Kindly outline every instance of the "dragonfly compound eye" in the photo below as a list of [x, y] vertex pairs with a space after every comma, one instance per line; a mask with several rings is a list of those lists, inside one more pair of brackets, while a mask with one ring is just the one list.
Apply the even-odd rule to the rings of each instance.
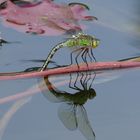
[[92, 43], [92, 47], [95, 48], [99, 46], [100, 40], [98, 39], [94, 39]]
[[88, 98], [91, 99], [95, 98], [96, 96], [96, 91], [95, 90], [91, 88], [90, 90], [89, 88], [89, 93]]

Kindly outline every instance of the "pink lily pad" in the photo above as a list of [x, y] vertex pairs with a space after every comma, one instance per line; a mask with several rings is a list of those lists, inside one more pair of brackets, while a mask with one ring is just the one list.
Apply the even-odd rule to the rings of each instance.
[[79, 24], [80, 19], [81, 20], [93, 20], [94, 18], [95, 17], [86, 15], [86, 11], [87, 9], [85, 5], [83, 4], [76, 3], [71, 5], [61, 4], [57, 4], [52, 1], [48, 0], [36, 1], [32, 0], [21, 0], [22, 3], [17, 2], [17, 0], [9, 0], [5, 1], [0, 4], [0, 16], [2, 17], [3, 25], [17, 30], [26, 33], [36, 34], [43, 35], [57, 35], [66, 33], [70, 30], [76, 31], [80, 31], [85, 27]]

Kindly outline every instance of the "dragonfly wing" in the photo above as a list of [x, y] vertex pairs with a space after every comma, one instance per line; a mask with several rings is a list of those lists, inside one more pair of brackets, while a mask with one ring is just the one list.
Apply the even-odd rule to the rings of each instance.
[[119, 70], [115, 71], [110, 71], [102, 70], [104, 71], [99, 71], [97, 72], [91, 71], [90, 75], [91, 79], [92, 80], [95, 76], [96, 73], [96, 78], [94, 79], [93, 84], [100, 84], [112, 81], [113, 80], [115, 80], [121, 76], [119, 72]]
[[74, 105], [70, 103], [66, 104], [67, 103], [64, 103], [60, 105], [58, 111], [58, 116], [61, 121], [67, 129], [71, 130], [75, 130], [77, 127], [77, 123], [76, 116], [75, 112], [76, 114], [76, 110], [74, 109], [76, 109]]
[[76, 117], [78, 125], [78, 128], [81, 132], [87, 139], [88, 140], [95, 140], [95, 134], [92, 128], [88, 119], [88, 118], [85, 108], [82, 106], [78, 105], [76, 111]]
[[45, 98], [47, 98], [49, 101], [57, 103], [65, 101], [64, 100], [64, 99], [60, 97], [56, 97], [55, 94], [54, 94], [50, 91], [48, 89], [45, 82], [43, 81], [45, 80], [40, 79], [42, 80], [38, 79], [38, 85], [41, 91]]
[[52, 92], [48, 91], [44, 92], [46, 91], [41, 92], [43, 93], [44, 97], [48, 99], [49, 101], [57, 103], [65, 101], [64, 100], [64, 99], [60, 97], [56, 97]]
[[93, 83], [96, 84], [100, 84], [112, 81], [117, 79], [121, 76], [119, 75], [114, 75], [110, 76], [104, 76], [102, 77], [98, 76], [100, 77], [96, 76], [97, 77]]

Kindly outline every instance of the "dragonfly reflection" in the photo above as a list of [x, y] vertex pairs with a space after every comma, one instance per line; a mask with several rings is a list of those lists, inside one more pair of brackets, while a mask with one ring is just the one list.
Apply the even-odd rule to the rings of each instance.
[[[75, 91], [74, 93], [70, 93], [65, 91], [62, 91], [58, 89], [53, 85], [49, 79], [49, 77], [45, 77], [44, 80], [44, 82], [40, 87], [44, 96], [50, 101], [53, 102], [57, 102], [57, 103], [61, 102], [63, 103], [59, 106], [58, 113], [59, 118], [67, 129], [72, 130], [79, 129], [84, 136], [85, 136], [87, 140], [94, 140], [95, 138], [95, 134], [92, 128], [88, 119], [87, 113], [83, 105], [87, 102], [88, 99], [93, 99], [96, 95], [96, 94], [95, 90], [91, 87], [94, 79], [95, 77], [95, 73], [93, 77], [93, 75], [86, 73], [77, 73], [75, 78], [75, 75], [74, 74], [74, 79], [72, 74], [70, 74], [69, 87], [69, 88], [74, 90]], [[46, 92], [44, 89], [44, 86], [47, 86], [50, 92]]]

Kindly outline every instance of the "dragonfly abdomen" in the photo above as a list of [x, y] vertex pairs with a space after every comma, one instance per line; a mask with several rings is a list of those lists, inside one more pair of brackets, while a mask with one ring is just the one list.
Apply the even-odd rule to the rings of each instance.
[[41, 71], [45, 70], [48, 65], [50, 62], [52, 58], [58, 49], [62, 48], [63, 47], [64, 47], [63, 43], [62, 43], [58, 45], [53, 48], [49, 54], [46, 60], [41, 69]]

